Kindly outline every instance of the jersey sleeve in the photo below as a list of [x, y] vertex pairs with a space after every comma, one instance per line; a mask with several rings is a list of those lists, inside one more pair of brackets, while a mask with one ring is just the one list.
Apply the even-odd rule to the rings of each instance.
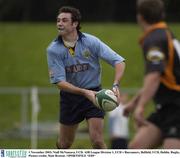
[[48, 67], [49, 73], [50, 83], [56, 84], [57, 83], [61, 81], [65, 81], [66, 79], [65, 70], [64, 65], [62, 61], [55, 53], [48, 49], [47, 50], [47, 55]]
[[145, 65], [145, 73], [148, 73], [156, 71], [162, 73], [164, 71], [165, 67], [166, 52], [167, 47], [167, 43], [165, 39], [163, 39], [162, 35], [159, 35], [159, 37], [156, 36], [159, 34], [155, 34], [157, 35], [152, 36], [145, 40], [143, 48], [144, 57]]
[[117, 64], [117, 63], [121, 63], [121, 62], [125, 61], [125, 59], [114, 51], [108, 46], [103, 42], [101, 40], [97, 39], [96, 46], [96, 50], [98, 54], [99, 57], [108, 63], [113, 66]]

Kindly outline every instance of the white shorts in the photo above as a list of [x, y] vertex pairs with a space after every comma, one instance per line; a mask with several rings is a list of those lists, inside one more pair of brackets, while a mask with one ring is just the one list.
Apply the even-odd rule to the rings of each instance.
[[128, 138], [129, 136], [128, 122], [128, 118], [124, 116], [123, 115], [123, 105], [119, 105], [117, 108], [110, 112], [109, 113], [109, 132], [111, 137], [115, 137]]

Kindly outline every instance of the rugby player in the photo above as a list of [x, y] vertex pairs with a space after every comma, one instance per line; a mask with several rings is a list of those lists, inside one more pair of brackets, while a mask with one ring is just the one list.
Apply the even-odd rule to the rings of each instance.
[[60, 116], [59, 120], [60, 124], [60, 128], [59, 137], [57, 143], [57, 147], [66, 149], [71, 147], [74, 140], [76, 131], [79, 123], [86, 119], [87, 121], [90, 139], [92, 143], [92, 148], [107, 148], [103, 138], [103, 128], [104, 124], [103, 120], [104, 116], [104, 112], [99, 109], [95, 106], [95, 93], [101, 89], [101, 69], [99, 60], [102, 59], [114, 67], [115, 71], [114, 80], [112, 84], [113, 86], [113, 90], [118, 98], [118, 103], [120, 100], [119, 83], [123, 75], [125, 67], [124, 58], [119, 55], [115, 52], [98, 38], [92, 35], [85, 33], [80, 32], [80, 27], [81, 15], [78, 9], [73, 7], [65, 6], [60, 9], [57, 18], [57, 28], [59, 32], [57, 38], [51, 42], [47, 49], [48, 69], [49, 67], [50, 82], [57, 85], [58, 89], [60, 89]]
[[[162, 147], [166, 149], [174, 148], [176, 149], [180, 149], [180, 46], [177, 40], [164, 20], [165, 17], [164, 4], [162, 0], [137, 0], [137, 20], [139, 25], [143, 31], [143, 35], [140, 40], [141, 48], [142, 46], [144, 60], [145, 64], [145, 73], [143, 86], [139, 92], [127, 105], [124, 112], [126, 115], [135, 108], [134, 115], [135, 120], [138, 128], [136, 135], [130, 143], [128, 148], [137, 148], [141, 149], [146, 148], [153, 148]], [[145, 106], [147, 103], [152, 97], [156, 105], [155, 112], [150, 115], [147, 120], [144, 117]]]

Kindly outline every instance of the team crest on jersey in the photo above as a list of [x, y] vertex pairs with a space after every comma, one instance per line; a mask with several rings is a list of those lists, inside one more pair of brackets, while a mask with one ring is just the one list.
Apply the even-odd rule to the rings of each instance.
[[164, 60], [164, 53], [163, 52], [158, 49], [160, 48], [153, 48], [149, 50], [146, 57], [148, 61], [155, 63], [159, 63], [160, 61]]
[[87, 50], [83, 52], [83, 56], [86, 58], [89, 58], [90, 56], [90, 52]]

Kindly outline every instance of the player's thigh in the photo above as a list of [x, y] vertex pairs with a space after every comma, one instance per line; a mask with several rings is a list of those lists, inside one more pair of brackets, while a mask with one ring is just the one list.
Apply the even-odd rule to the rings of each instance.
[[95, 138], [93, 139], [97, 139], [102, 138], [104, 125], [104, 119], [100, 118], [91, 118], [87, 120], [88, 124], [89, 134], [92, 139]]
[[129, 144], [129, 148], [141, 149], [145, 149], [154, 148], [158, 146], [160, 144], [161, 144], [162, 139], [162, 135], [160, 129], [156, 127], [156, 126], [151, 123], [148, 123], [148, 125], [140, 127], [132, 141]]
[[78, 124], [72, 125], [68, 125], [60, 124], [60, 130], [59, 137], [62, 142], [62, 140], [67, 141], [73, 141], [75, 136], [76, 131], [78, 126]]
[[180, 139], [176, 138], [166, 138], [163, 143], [163, 148], [166, 149], [180, 149]]

